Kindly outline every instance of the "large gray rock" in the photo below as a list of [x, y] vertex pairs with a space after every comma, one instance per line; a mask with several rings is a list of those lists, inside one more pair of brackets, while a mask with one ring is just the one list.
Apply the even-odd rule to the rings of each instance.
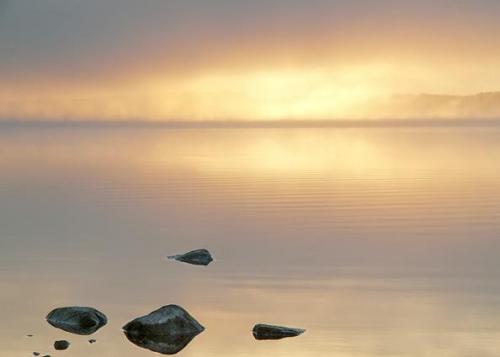
[[172, 259], [183, 262], [195, 265], [201, 265], [206, 266], [210, 264], [213, 260], [213, 258], [208, 250], [204, 249], [197, 249], [199, 250], [194, 250], [184, 254], [169, 256], [168, 259]]
[[289, 337], [293, 337], [298, 336], [305, 332], [304, 329], [284, 327], [264, 324], [256, 324], [253, 329], [253, 336], [258, 340], [275, 340]]
[[133, 343], [140, 347], [164, 354], [175, 354], [182, 350], [195, 336], [204, 331], [204, 327], [185, 310], [181, 307], [176, 305], [169, 305], [156, 310], [145, 316], [137, 318], [126, 324], [123, 328], [126, 337]]
[[48, 323], [55, 327], [71, 333], [82, 335], [89, 335], [95, 332], [102, 327], [107, 324], [107, 317], [99, 311], [95, 309], [87, 307], [64, 307], [55, 309], [48, 314], [46, 318]]

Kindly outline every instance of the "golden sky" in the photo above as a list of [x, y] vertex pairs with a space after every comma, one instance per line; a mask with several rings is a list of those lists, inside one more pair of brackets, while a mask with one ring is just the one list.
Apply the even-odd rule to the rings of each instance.
[[500, 2], [493, 0], [419, 0], [356, 0], [346, 1], [324, 0], [214, 0], [210, 1], [194, 0], [42, 0], [0, 0], [0, 117], [4, 119], [64, 119], [233, 120], [363, 118], [372, 116], [372, 103], [381, 101], [393, 94], [433, 93], [462, 95], [500, 90]]

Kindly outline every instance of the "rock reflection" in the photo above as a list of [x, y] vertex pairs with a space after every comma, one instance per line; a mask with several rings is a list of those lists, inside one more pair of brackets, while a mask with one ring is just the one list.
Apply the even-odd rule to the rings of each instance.
[[138, 346], [149, 350], [163, 354], [170, 355], [176, 354], [185, 348], [199, 333], [183, 334], [154, 335], [142, 335], [125, 331], [125, 335], [129, 341]]

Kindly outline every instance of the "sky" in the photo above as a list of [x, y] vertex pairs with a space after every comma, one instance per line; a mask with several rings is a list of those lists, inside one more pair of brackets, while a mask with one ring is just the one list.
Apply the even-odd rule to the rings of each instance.
[[204, 120], [331, 119], [370, 115], [362, 108], [367, 103], [395, 94], [433, 93], [463, 95], [500, 90], [500, 2], [496, 0], [378, 0], [209, 0], [0, 0], [0, 119]]

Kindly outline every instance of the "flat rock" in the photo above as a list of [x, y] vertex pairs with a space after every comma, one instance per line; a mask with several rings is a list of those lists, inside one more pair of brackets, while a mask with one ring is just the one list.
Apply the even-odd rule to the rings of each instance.
[[64, 331], [81, 335], [89, 335], [95, 332], [102, 327], [107, 324], [107, 317], [99, 311], [95, 309], [87, 307], [64, 307], [55, 309], [48, 314], [46, 318], [49, 324]]
[[69, 348], [70, 344], [71, 343], [65, 340], [59, 340], [54, 342], [54, 348], [57, 350], [65, 350]]
[[264, 324], [256, 324], [253, 329], [253, 336], [258, 340], [275, 340], [289, 337], [293, 337], [298, 336], [305, 332], [304, 329], [284, 327]]
[[177, 255], [170, 256], [167, 258], [187, 263], [194, 265], [199, 265], [206, 266], [210, 264], [213, 260], [213, 258], [208, 250], [204, 249], [197, 249], [199, 250], [194, 250], [186, 253]]
[[176, 305], [169, 305], [156, 310], [145, 316], [137, 318], [126, 324], [123, 328], [126, 337], [133, 343], [140, 347], [156, 352], [164, 354], [175, 354], [182, 350], [195, 336], [204, 331], [204, 327], [185, 310], [181, 307]]

